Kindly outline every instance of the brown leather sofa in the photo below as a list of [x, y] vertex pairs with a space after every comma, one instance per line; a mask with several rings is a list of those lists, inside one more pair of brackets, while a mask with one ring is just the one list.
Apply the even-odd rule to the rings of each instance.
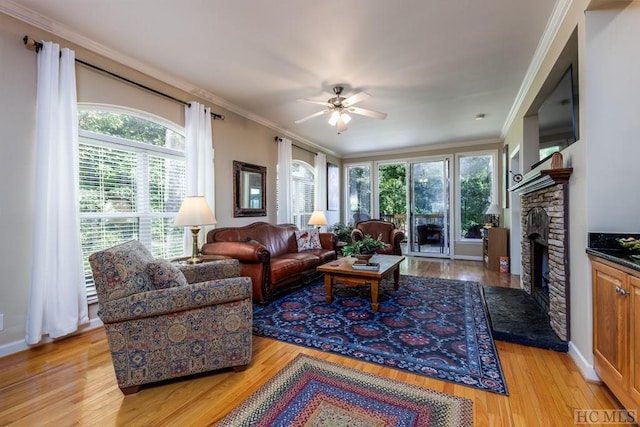
[[404, 233], [400, 230], [396, 229], [394, 224], [391, 222], [375, 219], [357, 222], [354, 229], [352, 232], [352, 239], [355, 241], [361, 240], [365, 235], [369, 235], [374, 238], [381, 236], [381, 240], [388, 245], [384, 248], [378, 249], [375, 253], [395, 255], [402, 255], [401, 243], [404, 238]]
[[250, 277], [253, 285], [253, 299], [261, 303], [266, 303], [276, 297], [308, 283], [320, 275], [315, 272], [316, 267], [337, 258], [336, 249], [337, 239], [333, 233], [320, 233], [320, 242], [323, 249], [313, 249], [299, 252], [295, 233], [298, 229], [294, 224], [274, 225], [264, 222], [257, 222], [246, 226], [236, 227], [217, 228], [208, 232], [206, 242], [202, 247], [201, 252], [206, 255], [225, 255], [239, 260], [241, 267], [241, 275]]

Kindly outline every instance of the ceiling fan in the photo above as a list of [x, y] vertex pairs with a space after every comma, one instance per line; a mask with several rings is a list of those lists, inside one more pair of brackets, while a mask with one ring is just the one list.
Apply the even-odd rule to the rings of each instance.
[[347, 130], [347, 125], [351, 118], [348, 113], [353, 113], [381, 120], [384, 120], [388, 114], [357, 107], [353, 107], [353, 105], [370, 97], [370, 95], [364, 92], [357, 93], [347, 98], [341, 96], [344, 89], [342, 86], [336, 86], [332, 89], [336, 97], [330, 98], [327, 102], [308, 99], [302, 99], [301, 101], [322, 105], [328, 108], [325, 109], [295, 121], [296, 124], [301, 123], [310, 119], [316, 117], [329, 113], [331, 113], [328, 123], [332, 126], [336, 126], [338, 134]]

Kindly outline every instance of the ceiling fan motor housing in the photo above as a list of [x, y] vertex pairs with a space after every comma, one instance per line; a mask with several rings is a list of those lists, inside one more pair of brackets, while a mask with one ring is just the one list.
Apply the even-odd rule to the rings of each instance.
[[346, 98], [340, 96], [343, 90], [343, 86], [337, 86], [333, 88], [333, 90], [336, 95], [336, 97], [330, 98], [327, 103], [333, 104], [335, 108], [336, 107], [340, 107], [342, 103]]

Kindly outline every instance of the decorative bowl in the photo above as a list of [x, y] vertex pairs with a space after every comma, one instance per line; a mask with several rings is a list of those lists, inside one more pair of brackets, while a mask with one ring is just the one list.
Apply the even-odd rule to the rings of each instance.
[[355, 255], [351, 255], [361, 261], [367, 261], [367, 262], [372, 258], [374, 254], [365, 254], [359, 255], [353, 254]]
[[640, 253], [640, 239], [638, 239], [631, 237], [626, 237], [628, 238], [623, 238], [617, 239], [618, 242], [622, 248], [632, 253]]

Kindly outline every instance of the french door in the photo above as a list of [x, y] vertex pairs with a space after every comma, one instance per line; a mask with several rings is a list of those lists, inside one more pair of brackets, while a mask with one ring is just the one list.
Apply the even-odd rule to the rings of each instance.
[[450, 257], [450, 249], [451, 212], [450, 203], [450, 159], [446, 158], [414, 161], [408, 163], [408, 207], [409, 217], [407, 223], [408, 232], [407, 251], [413, 255], [423, 255], [441, 257]]
[[377, 179], [374, 191], [375, 196], [374, 216], [392, 222], [405, 233], [406, 239], [403, 245], [403, 253], [421, 256], [450, 257], [450, 224], [451, 220], [450, 197], [450, 158], [444, 157], [386, 163], [378, 163], [376, 170]]

